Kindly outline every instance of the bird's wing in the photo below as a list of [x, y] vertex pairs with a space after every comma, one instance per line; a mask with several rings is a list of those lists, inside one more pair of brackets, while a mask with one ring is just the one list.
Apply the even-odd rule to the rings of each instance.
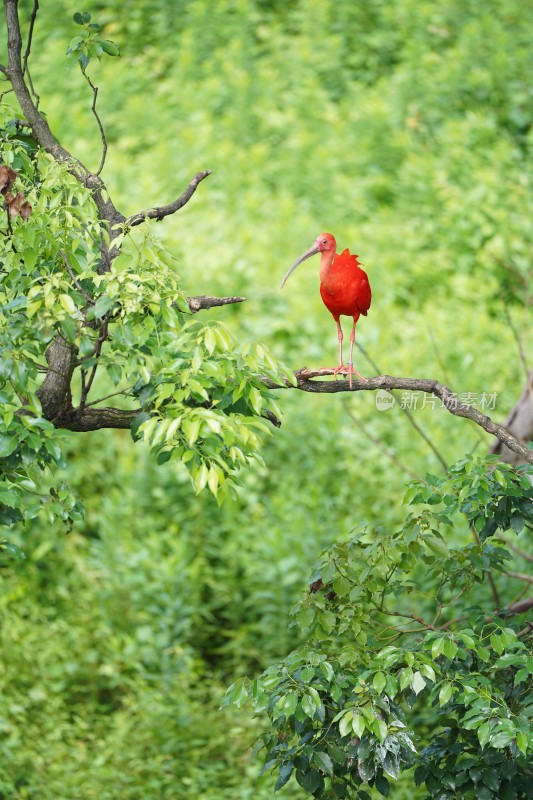
[[362, 274], [360, 284], [360, 289], [358, 297], [358, 305], [362, 314], [366, 316], [371, 304], [371, 288], [366, 273], [362, 270], [360, 270]]
[[357, 278], [357, 304], [361, 314], [366, 316], [371, 304], [371, 290], [368, 277], [365, 271], [361, 269], [357, 254], [352, 254], [346, 248], [338, 257], [341, 264], [346, 265], [350, 264], [352, 275]]

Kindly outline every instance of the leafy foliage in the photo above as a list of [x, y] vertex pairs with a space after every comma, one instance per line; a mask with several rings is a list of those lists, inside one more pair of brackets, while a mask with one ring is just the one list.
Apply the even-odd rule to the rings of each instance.
[[[391, 781], [415, 764], [414, 783], [425, 785], [428, 798], [500, 798], [527, 798], [533, 741], [532, 697], [533, 671], [530, 628], [496, 608], [490, 612], [477, 602], [478, 588], [491, 573], [504, 571], [508, 551], [487, 539], [497, 531], [511, 529], [512, 509], [504, 519], [500, 511], [502, 498], [532, 492], [528, 478], [493, 459], [467, 459], [452, 467], [450, 478], [430, 477], [428, 497], [409, 489], [407, 502], [423, 504], [420, 510], [409, 513], [401, 529], [391, 532], [381, 527], [364, 528], [348, 542], [336, 545], [327, 553], [309, 589], [292, 609], [297, 621], [308, 633], [309, 643], [252, 681], [244, 678], [229, 689], [225, 700], [239, 705], [250, 698], [257, 713], [267, 711], [273, 730], [264, 736], [260, 745], [266, 749], [265, 769], [278, 769], [277, 790], [293, 777], [313, 797], [368, 797], [365, 785], [388, 797]], [[448, 544], [451, 530], [462, 527], [452, 520], [460, 511], [473, 524], [492, 525], [484, 541], [454, 547]], [[427, 731], [427, 708], [439, 719], [437, 731]], [[523, 507], [522, 524], [533, 525], [533, 507]], [[449, 519], [434, 502], [443, 500]]]
[[[82, 188], [66, 167], [38, 148], [30, 148], [7, 130], [2, 159], [20, 171], [19, 179], [34, 208], [31, 220], [13, 219], [11, 232], [3, 240], [0, 258], [5, 278], [2, 285], [1, 364], [5, 410], [0, 437], [0, 453], [4, 461], [4, 524], [34, 516], [44, 501], [50, 514], [71, 521], [79, 517], [79, 504], [62, 487], [46, 499], [36, 491], [37, 472], [52, 463], [63, 465], [60, 433], [42, 415], [39, 388], [46, 350], [56, 335], [80, 357], [76, 372], [81, 375], [80, 404], [88, 403], [88, 376], [105, 371], [106, 377], [95, 385], [102, 396], [110, 394], [140, 402], [133, 428], [134, 437], [147, 439], [160, 464], [173, 457], [188, 465], [197, 492], [206, 486], [220, 498], [233, 483], [240, 468], [256, 458], [262, 438], [270, 432], [260, 419], [265, 412], [280, 413], [271, 393], [264, 390], [263, 375], [279, 382], [287, 375], [263, 346], [249, 346], [247, 352], [239, 353], [229, 333], [220, 324], [192, 321], [171, 254], [145, 229], [137, 235], [127, 229], [114, 238], [113, 246], [122, 250], [107, 273], [100, 270], [100, 242], [109, 235], [98, 219], [89, 190]], [[22, 498], [29, 492], [29, 504]]]
[[97, 23], [91, 23], [91, 15], [87, 12], [76, 12], [73, 17], [74, 22], [82, 27], [80, 34], [72, 39], [67, 50], [67, 56], [69, 56], [68, 64], [78, 62], [83, 73], [93, 57], [94, 58], [101, 59], [104, 53], [111, 56], [117, 56], [120, 54], [119, 47], [112, 41], [101, 38], [100, 33], [103, 27]]

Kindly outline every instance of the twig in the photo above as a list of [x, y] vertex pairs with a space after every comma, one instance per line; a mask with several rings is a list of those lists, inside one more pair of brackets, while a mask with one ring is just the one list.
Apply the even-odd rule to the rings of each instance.
[[85, 409], [96, 405], [106, 400], [119, 395], [124, 396], [132, 396], [127, 390], [120, 390], [122, 391], [117, 391], [109, 394], [96, 400], [92, 401], [89, 403], [85, 403]]
[[389, 616], [393, 616], [405, 618], [415, 621], [424, 626], [424, 629], [435, 630], [439, 629], [435, 627], [422, 618], [412, 614], [409, 614], [397, 611], [392, 611], [382, 608], [384, 609], [378, 609], [384, 614]]
[[510, 571], [506, 571], [504, 574], [510, 577], [516, 578], [516, 579], [533, 584], [533, 576], [523, 573]]
[[98, 93], [98, 88], [92, 82], [89, 76], [82, 67], [81, 72], [88, 83], [93, 93], [93, 100], [91, 108], [93, 114], [97, 122], [100, 134], [102, 145], [102, 154], [100, 164], [95, 174], [95, 175], [99, 176], [104, 166], [107, 152], [107, 142], [104, 129], [99, 115], [96, 109], [96, 104]]
[[[430, 448], [445, 471], [447, 470], [448, 466], [446, 462], [430, 438], [415, 420], [410, 410], [406, 408], [400, 403], [399, 407], [401, 411], [407, 418], [412, 427]], [[356, 345], [360, 351], [379, 375], [381, 371], [375, 361], [371, 357], [360, 343], [356, 340]]]
[[89, 305], [94, 305], [94, 301], [92, 297], [82, 286], [79, 282], [74, 273], [69, 263], [67, 255], [63, 252], [60, 252], [66, 268], [75, 286], [82, 295]]
[[503, 295], [501, 297], [506, 318], [506, 319], [515, 339], [517, 345], [519, 356], [521, 362], [526, 376], [526, 380], [529, 380], [529, 368], [525, 351], [522, 340], [515, 325], [511, 315], [507, 301]]
[[[501, 608], [501, 600], [500, 595], [493, 576], [492, 571], [488, 570], [487, 569], [486, 574], [491, 590], [496, 608]], [[469, 527], [474, 539], [478, 545], [482, 545], [481, 544], [480, 538], [474, 525], [472, 522], [469, 522]]]
[[198, 172], [191, 180], [184, 192], [172, 203], [164, 206], [150, 208], [135, 214], [126, 219], [126, 224], [130, 227], [134, 227], [141, 224], [148, 219], [155, 219], [159, 221], [169, 215], [173, 214], [184, 206], [189, 201], [196, 190], [199, 183], [211, 174], [211, 170], [207, 170], [202, 172]]
[[34, 0], [34, 3], [31, 15], [28, 36], [27, 44], [23, 60], [23, 67], [22, 72], [23, 76], [27, 74], [28, 83], [32, 94], [35, 99], [35, 108], [38, 109], [40, 98], [36, 92], [33, 83], [29, 70], [28, 61], [30, 54], [35, 22], [39, 8], [39, 0]]
[[498, 538], [500, 538], [506, 545], [508, 547], [523, 558], [525, 561], [533, 562], [533, 555], [528, 553], [516, 545], [510, 540], [503, 536]]
[[102, 346], [108, 335], [108, 321], [109, 317], [107, 313], [102, 320], [100, 332], [91, 357], [94, 357], [95, 361], [93, 365], [88, 379], [85, 381], [84, 376], [84, 372], [82, 369], [82, 385], [79, 408], [82, 410], [86, 407], [86, 400], [92, 386], [98, 367], [98, 361], [101, 354]]

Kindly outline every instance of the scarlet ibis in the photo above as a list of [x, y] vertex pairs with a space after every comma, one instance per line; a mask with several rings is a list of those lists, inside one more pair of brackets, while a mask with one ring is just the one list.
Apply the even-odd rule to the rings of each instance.
[[[352, 374], [357, 375], [360, 379], [367, 380], [353, 368], [353, 347], [355, 339], [355, 326], [361, 314], [366, 316], [371, 304], [371, 291], [367, 274], [359, 265], [358, 256], [350, 254], [347, 248], [340, 255], [336, 253], [336, 239], [330, 232], [318, 235], [313, 245], [290, 268], [282, 281], [281, 288], [298, 265], [315, 254], [321, 252], [320, 275], [320, 291], [323, 302], [332, 315], [337, 325], [339, 346], [339, 366], [334, 369], [334, 376], [341, 372], [347, 372], [349, 376], [350, 388], [352, 388]], [[343, 333], [339, 319], [340, 315], [353, 317], [353, 325], [350, 337], [350, 354], [347, 366], [343, 365], [342, 349]]]

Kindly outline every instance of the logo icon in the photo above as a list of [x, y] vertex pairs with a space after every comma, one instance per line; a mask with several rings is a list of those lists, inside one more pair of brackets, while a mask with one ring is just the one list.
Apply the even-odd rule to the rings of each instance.
[[375, 401], [377, 410], [381, 411], [385, 411], [390, 410], [394, 406], [396, 401], [393, 395], [386, 391], [381, 389], [379, 389], [376, 393]]

